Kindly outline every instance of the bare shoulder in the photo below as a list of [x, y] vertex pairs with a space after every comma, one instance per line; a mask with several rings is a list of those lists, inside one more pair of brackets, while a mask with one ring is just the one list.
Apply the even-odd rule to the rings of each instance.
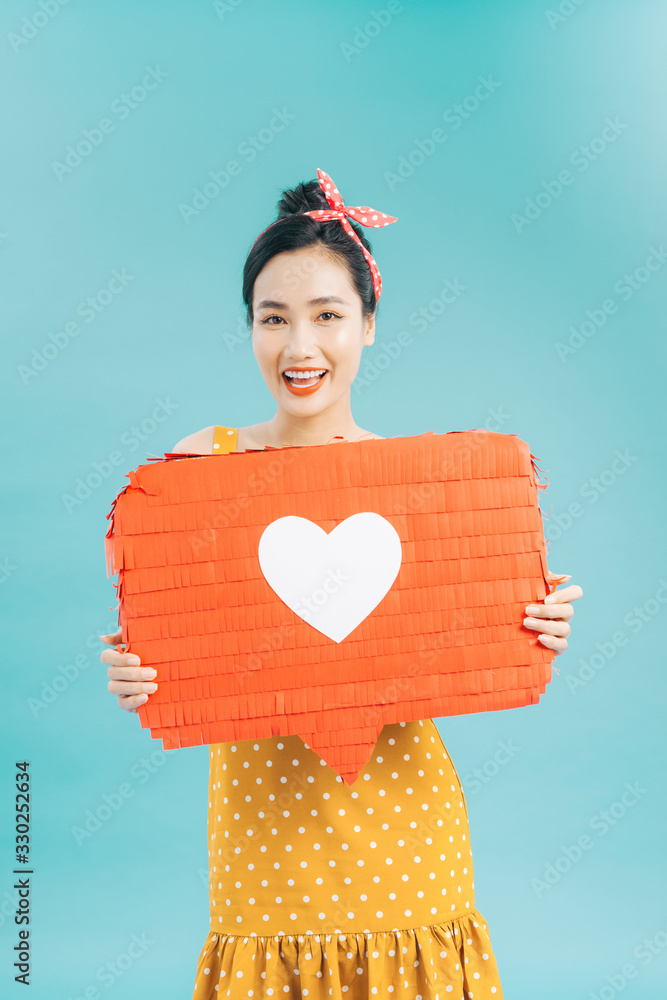
[[[215, 425], [210, 425], [180, 439], [172, 449], [172, 453], [211, 455], [213, 452]], [[237, 450], [242, 451], [246, 449], [261, 449], [265, 447], [267, 437], [266, 422], [261, 422], [256, 424], [238, 428]], [[382, 436], [369, 431], [365, 431], [361, 429], [355, 440], [367, 439], [369, 438], [383, 440]]]
[[[210, 425], [182, 438], [173, 448], [172, 452], [176, 453], [197, 454], [208, 455], [213, 453], [213, 449], [216, 425]], [[265, 422], [253, 425], [238, 428], [237, 450], [242, 451], [246, 448], [264, 448]]]
[[266, 421], [238, 428], [237, 448], [240, 452], [246, 449], [264, 449], [267, 439]]
[[211, 425], [204, 428], [182, 438], [172, 449], [172, 453], [197, 454], [212, 454], [214, 439], [215, 425]]

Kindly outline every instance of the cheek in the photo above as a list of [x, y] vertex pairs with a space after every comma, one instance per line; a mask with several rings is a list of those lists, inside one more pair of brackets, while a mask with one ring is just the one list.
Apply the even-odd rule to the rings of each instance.
[[253, 333], [252, 338], [252, 349], [256, 364], [262, 371], [263, 365], [263, 361], [262, 356], [261, 345], [259, 341]]
[[350, 338], [346, 344], [345, 350], [341, 356], [342, 366], [347, 371], [356, 373], [362, 358], [363, 345], [360, 334], [355, 331], [354, 335]]
[[338, 331], [335, 338], [330, 341], [330, 354], [340, 368], [352, 368], [357, 364], [361, 354], [363, 343], [360, 331], [356, 327], [352, 328], [351, 327]]
[[270, 339], [264, 335], [264, 331], [260, 328], [259, 330], [254, 329], [252, 335], [252, 340], [253, 352], [257, 362], [261, 368], [269, 365], [275, 353]]

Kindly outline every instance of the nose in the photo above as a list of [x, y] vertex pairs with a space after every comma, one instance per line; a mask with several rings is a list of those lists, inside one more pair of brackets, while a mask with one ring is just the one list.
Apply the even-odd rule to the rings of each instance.
[[308, 360], [319, 357], [320, 351], [317, 340], [317, 331], [315, 331], [309, 319], [304, 318], [290, 324], [286, 347], [286, 353], [294, 360]]

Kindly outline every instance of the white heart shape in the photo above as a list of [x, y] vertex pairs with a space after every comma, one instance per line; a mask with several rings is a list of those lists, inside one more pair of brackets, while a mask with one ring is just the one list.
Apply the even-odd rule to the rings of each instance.
[[305, 622], [337, 643], [351, 633], [375, 608], [393, 585], [401, 565], [402, 551], [400, 538], [392, 524], [379, 514], [372, 512], [361, 512], [350, 516], [339, 524], [328, 534], [318, 525], [308, 519], [296, 516], [284, 516], [270, 523], [263, 532], [258, 545], [258, 554], [261, 570], [268, 584], [281, 600]]

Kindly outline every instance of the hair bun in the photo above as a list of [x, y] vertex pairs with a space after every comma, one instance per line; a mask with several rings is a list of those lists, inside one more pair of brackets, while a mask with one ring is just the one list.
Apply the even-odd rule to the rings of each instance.
[[292, 189], [288, 189], [283, 192], [277, 206], [279, 219], [300, 214], [307, 211], [330, 208], [318, 181], [313, 180], [308, 182], [301, 182]]

